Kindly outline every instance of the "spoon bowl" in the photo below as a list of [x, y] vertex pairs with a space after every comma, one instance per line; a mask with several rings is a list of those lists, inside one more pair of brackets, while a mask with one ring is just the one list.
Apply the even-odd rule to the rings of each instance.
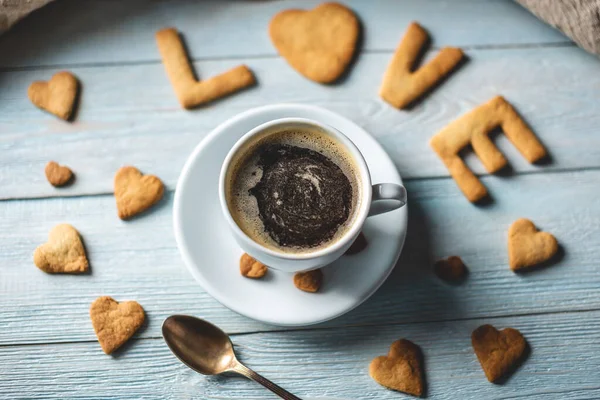
[[253, 380], [286, 400], [300, 400], [297, 396], [293, 395], [240, 363], [236, 358], [231, 340], [226, 333], [211, 323], [195, 317], [182, 315], [172, 315], [165, 320], [162, 327], [162, 334], [168, 346], [178, 359], [195, 371], [205, 375], [216, 375], [226, 372], [234, 372]]
[[186, 365], [192, 369], [204, 375], [214, 375], [229, 371], [235, 366], [236, 359], [233, 350], [233, 346], [227, 334], [211, 323], [194, 317], [182, 315], [174, 315], [165, 320], [162, 327], [163, 336], [171, 351]]

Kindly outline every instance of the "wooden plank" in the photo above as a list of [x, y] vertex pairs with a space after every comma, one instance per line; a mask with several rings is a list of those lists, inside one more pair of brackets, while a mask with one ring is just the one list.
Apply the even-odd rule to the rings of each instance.
[[[477, 207], [468, 203], [450, 179], [408, 181], [409, 201], [409, 231], [406, 246], [399, 263], [389, 279], [369, 301], [349, 314], [324, 326], [340, 326], [490, 317], [545, 312], [600, 309], [600, 268], [596, 255], [600, 249], [600, 202], [596, 201], [600, 170], [571, 173], [539, 174], [504, 177], [486, 177], [483, 181], [495, 198], [495, 202], [485, 207]], [[103, 196], [2, 202], [0, 209], [0, 243], [4, 244], [0, 257], [0, 322], [0, 344], [56, 342], [90, 340], [94, 338], [88, 315], [89, 304], [99, 295], [111, 295], [120, 300], [137, 299], [147, 310], [150, 322], [142, 337], [159, 337], [162, 320], [170, 314], [187, 313], [206, 317], [233, 333], [276, 329], [236, 315], [213, 300], [196, 284], [184, 268], [174, 242], [171, 223], [172, 194], [160, 207], [142, 218], [126, 223], [118, 220], [112, 196]], [[564, 249], [564, 255], [556, 264], [542, 270], [516, 275], [507, 266], [506, 232], [510, 224], [519, 217], [529, 217], [541, 228], [554, 234]], [[32, 263], [32, 251], [45, 240], [50, 227], [63, 222], [72, 223], [83, 234], [93, 272], [87, 276], [55, 276], [42, 273]], [[466, 282], [459, 286], [446, 285], [433, 275], [431, 266], [435, 260], [450, 255], [461, 255], [471, 272]]]
[[[159, 57], [154, 40], [154, 33], [160, 28], [174, 26], [184, 33], [192, 56], [197, 59], [275, 55], [275, 51], [268, 38], [267, 29], [270, 18], [281, 10], [300, 6], [307, 9], [319, 4], [320, 0], [303, 1], [301, 5], [294, 1], [262, 2], [184, 1], [150, 2], [144, 0], [112, 1], [93, 1], [61, 0], [42, 9], [22, 22], [12, 31], [0, 39], [0, 54], [5, 55], [0, 62], [0, 67], [13, 67], [94, 63], [113, 63], [158, 61]], [[356, 11], [365, 28], [364, 49], [368, 51], [394, 50], [409, 21], [417, 20], [431, 31], [436, 46], [448, 45], [469, 47], [479, 46], [569, 43], [568, 39], [540, 21], [512, 1], [454, 0], [451, 4], [443, 0], [434, 0], [417, 2], [388, 0], [370, 1], [343, 1]]]
[[[588, 399], [600, 397], [600, 311], [590, 312], [516, 317], [407, 325], [343, 328], [321, 331], [252, 334], [232, 337], [240, 358], [251, 367], [303, 398], [332, 397], [339, 399], [397, 399], [406, 397], [381, 387], [368, 376], [368, 364], [373, 357], [387, 353], [389, 344], [404, 336], [421, 346], [425, 359], [428, 398], [441, 399], [471, 398]], [[0, 392], [8, 398], [39, 397], [50, 399], [77, 398], [162, 399], [187, 398], [210, 399], [232, 399], [237, 398], [272, 399], [273, 395], [254, 383], [241, 378], [206, 378], [188, 369], [172, 355], [161, 338], [134, 341], [114, 357], [104, 355], [96, 342], [4, 347], [0, 350]], [[470, 337], [471, 331], [483, 323], [490, 323], [499, 328], [514, 327], [523, 333], [531, 348], [529, 357], [504, 385], [494, 385], [487, 381], [471, 348]]]
[[[30, 104], [25, 94], [30, 81], [50, 76], [50, 71], [30, 70], [0, 73], [0, 198], [15, 198], [103, 193], [112, 192], [112, 175], [122, 164], [132, 164], [158, 175], [172, 188], [191, 149], [214, 127], [238, 113], [253, 107], [280, 102], [290, 102], [320, 105], [350, 118], [373, 134], [385, 146], [404, 178], [449, 176], [447, 170], [429, 147], [429, 138], [447, 123], [498, 93], [505, 95], [519, 110], [551, 152], [552, 163], [541, 166], [531, 166], [501, 134], [496, 141], [516, 172], [593, 168], [600, 167], [600, 136], [593, 134], [600, 124], [600, 77], [597, 59], [575, 48], [549, 49], [470, 51], [471, 62], [411, 111], [397, 111], [378, 98], [377, 89], [389, 58], [389, 54], [369, 54], [362, 57], [344, 84], [331, 87], [310, 83], [286, 66], [282, 59], [254, 59], [249, 64], [259, 79], [259, 86], [193, 112], [184, 111], [179, 106], [160, 64], [93, 68], [72, 68], [84, 83], [81, 107], [76, 122], [69, 124], [41, 112]], [[70, 165], [79, 178], [71, 188], [57, 190], [48, 185], [43, 174], [44, 164], [51, 159]], [[238, 60], [197, 62], [196, 67], [202, 76], [212, 76], [236, 65]], [[466, 160], [478, 174], [486, 171], [471, 154]]]

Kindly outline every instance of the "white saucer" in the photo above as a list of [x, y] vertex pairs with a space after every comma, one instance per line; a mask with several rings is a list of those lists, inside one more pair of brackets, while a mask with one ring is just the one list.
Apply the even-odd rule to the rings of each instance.
[[186, 265], [194, 277], [208, 293], [228, 308], [253, 319], [276, 325], [295, 326], [314, 324], [335, 318], [355, 308], [371, 296], [387, 278], [398, 260], [405, 240], [408, 214], [406, 206], [388, 213], [368, 218], [363, 230], [369, 244], [366, 249], [355, 255], [342, 257], [324, 269], [324, 281], [320, 292], [315, 294], [302, 292], [294, 286], [291, 274], [270, 270], [263, 280], [252, 280], [241, 276], [239, 272], [239, 258], [242, 253], [229, 230], [220, 208], [218, 193], [218, 181], [221, 165], [228, 151], [241, 136], [256, 126], [271, 120], [287, 117], [309, 118], [335, 127], [349, 137], [361, 151], [370, 169], [373, 184], [387, 182], [403, 184], [392, 161], [375, 139], [352, 121], [325, 109], [304, 105], [280, 104], [251, 109], [225, 122], [212, 131], [195, 149], [184, 166], [176, 188], [174, 204], [174, 227], [177, 244]]

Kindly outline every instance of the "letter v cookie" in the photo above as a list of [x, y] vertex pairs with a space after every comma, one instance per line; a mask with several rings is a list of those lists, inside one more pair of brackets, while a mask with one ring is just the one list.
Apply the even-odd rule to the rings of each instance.
[[510, 104], [502, 96], [496, 96], [488, 102], [478, 107], [450, 123], [431, 139], [430, 145], [442, 160], [459, 187], [468, 200], [472, 202], [479, 201], [487, 195], [487, 189], [466, 165], [458, 154], [463, 148], [470, 145], [489, 173], [496, 172], [505, 166], [507, 162], [503, 155], [495, 146], [487, 134], [499, 126], [511, 142], [531, 164], [546, 156], [546, 150]]
[[156, 34], [156, 41], [169, 79], [181, 104], [184, 108], [189, 109], [215, 100], [238, 91], [254, 84], [255, 79], [251, 71], [245, 65], [241, 65], [217, 76], [201, 81], [196, 80], [179, 34], [173, 27], [160, 30]]
[[427, 33], [417, 22], [412, 22], [409, 26], [398, 47], [385, 73], [380, 90], [380, 97], [396, 108], [405, 108], [421, 96], [454, 69], [463, 57], [463, 52], [460, 48], [443, 47], [433, 60], [413, 71], [416, 62], [429, 38]]

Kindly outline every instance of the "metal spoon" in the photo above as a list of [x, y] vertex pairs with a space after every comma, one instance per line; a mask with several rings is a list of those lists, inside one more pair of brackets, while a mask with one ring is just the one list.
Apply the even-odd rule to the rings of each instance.
[[302, 400], [296, 396], [290, 393], [243, 365], [237, 360], [233, 350], [233, 346], [227, 334], [211, 323], [195, 317], [182, 315], [172, 315], [165, 320], [162, 327], [162, 334], [168, 346], [178, 359], [192, 369], [204, 375], [217, 375], [226, 372], [233, 372], [244, 376], [255, 381], [285, 400]]

